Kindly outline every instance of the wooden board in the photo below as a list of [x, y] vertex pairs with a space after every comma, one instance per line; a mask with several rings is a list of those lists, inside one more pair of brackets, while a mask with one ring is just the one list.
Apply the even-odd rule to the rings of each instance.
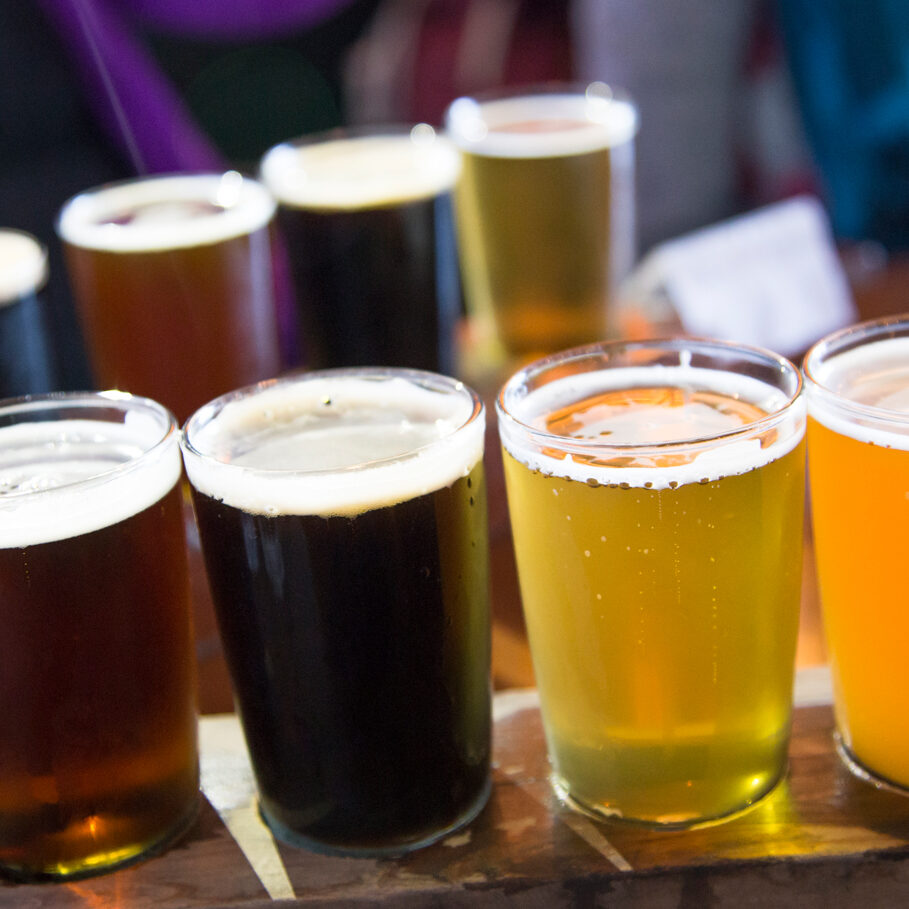
[[397, 860], [339, 859], [276, 844], [258, 819], [251, 775], [238, 724], [234, 716], [205, 717], [201, 724], [205, 802], [199, 824], [183, 843], [160, 856], [106, 876], [65, 885], [0, 885], [0, 906], [27, 909], [79, 906], [94, 909], [165, 907], [237, 907], [264, 909], [283, 899], [282, 905], [321, 907], [539, 906], [732, 907], [783, 906], [816, 907], [898, 905], [909, 898], [909, 798], [877, 789], [853, 777], [841, 764], [832, 747], [832, 717], [827, 676], [822, 670], [800, 674], [800, 706], [795, 711], [790, 770], [786, 783], [752, 811], [732, 821], [696, 831], [656, 832], [613, 824], [598, 824], [563, 807], [551, 792], [535, 691], [507, 692], [496, 696], [494, 789], [488, 806], [472, 826], [436, 845]]

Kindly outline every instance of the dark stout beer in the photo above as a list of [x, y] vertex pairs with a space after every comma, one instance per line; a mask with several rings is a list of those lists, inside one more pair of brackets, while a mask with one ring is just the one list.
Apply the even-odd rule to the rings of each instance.
[[378, 381], [337, 375], [324, 379], [297, 380], [228, 406], [208, 422], [204, 413], [189, 424], [185, 452], [205, 559], [265, 818], [280, 838], [329, 850], [375, 854], [402, 852], [433, 840], [474, 817], [488, 794], [490, 711], [486, 496], [482, 460], [483, 418], [470, 394], [441, 385], [441, 394], [399, 378]]
[[270, 227], [275, 205], [262, 186], [233, 172], [222, 175], [185, 175], [149, 178], [82, 193], [62, 208], [58, 229], [64, 242], [67, 264], [96, 382], [99, 388], [117, 388], [155, 398], [173, 410], [181, 421], [208, 400], [235, 387], [274, 376], [281, 370], [275, 306]]
[[[91, 395], [57, 399], [66, 418], [12, 425], [5, 409], [0, 415], [0, 588], [3, 592], [3, 620], [0, 624], [0, 865], [18, 878], [78, 876], [102, 871], [159, 848], [184, 829], [196, 814], [198, 785], [192, 644], [176, 427], [154, 424], [165, 411], [133, 401], [126, 423], [105, 422], [87, 408], [116, 410], [119, 405]], [[20, 405], [21, 419], [49, 416], [37, 403]], [[149, 445], [147, 434], [159, 436]]]
[[427, 127], [409, 134], [375, 135], [278, 146], [263, 159], [262, 178], [279, 201], [279, 220], [293, 277], [301, 331], [300, 344], [309, 365], [324, 367], [377, 365], [409, 367], [451, 373], [454, 369], [454, 329], [461, 308], [451, 197], [459, 166], [457, 151]]

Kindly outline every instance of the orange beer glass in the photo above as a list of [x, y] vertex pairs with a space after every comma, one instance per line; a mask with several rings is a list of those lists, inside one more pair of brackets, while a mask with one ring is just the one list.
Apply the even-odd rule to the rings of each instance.
[[819, 586], [833, 677], [838, 751], [852, 771], [863, 778], [909, 788], [909, 714], [906, 710], [909, 674], [905, 643], [909, 628], [909, 614], [905, 607], [905, 557], [909, 528], [909, 316], [858, 324], [827, 336], [811, 349], [803, 362], [809, 410], [808, 436], [810, 485]]

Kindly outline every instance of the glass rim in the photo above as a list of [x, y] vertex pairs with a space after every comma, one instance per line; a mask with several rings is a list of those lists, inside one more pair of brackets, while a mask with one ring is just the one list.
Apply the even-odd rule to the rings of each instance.
[[[205, 169], [141, 174], [114, 180], [87, 187], [68, 197], [58, 208], [53, 223], [54, 232], [61, 241], [77, 248], [107, 250], [108, 246], [95, 243], [79, 242], [78, 238], [73, 238], [65, 228], [64, 219], [78, 217], [72, 213], [79, 205], [99, 204], [105, 196], [118, 194], [133, 187], [144, 187], [167, 184], [186, 186], [194, 182], [219, 183], [231, 175], [236, 175], [239, 184], [248, 193], [259, 194], [262, 214], [253, 220], [248, 217], [240, 223], [247, 225], [247, 232], [261, 229], [269, 224], [275, 215], [277, 202], [259, 176], [234, 167], [226, 167], [222, 169]], [[231, 230], [224, 233], [223, 229], [216, 233], [216, 240], [194, 240], [193, 245], [223, 241], [239, 234]], [[206, 216], [220, 218], [233, 215], [239, 210], [237, 205], [224, 205], [221, 212]], [[145, 243], [135, 248], [128, 246], [126, 251], [137, 252], [149, 251]], [[187, 246], [186, 241], [173, 244], [178, 247]], [[159, 232], [163, 225], [155, 224], [154, 229]], [[87, 223], [83, 215], [79, 223]], [[158, 249], [157, 243], [150, 248]], [[173, 226], [165, 225], [165, 230]]]
[[[108, 483], [137, 469], [178, 440], [179, 427], [173, 412], [154, 399], [117, 390], [96, 391], [71, 391], [22, 396], [0, 400], [0, 430], [26, 422], [45, 423], [60, 422], [55, 419], [5, 422], [7, 417], [35, 413], [45, 410], [49, 413], [71, 410], [111, 410], [125, 415], [131, 411], [140, 410], [160, 420], [160, 434], [152, 443], [142, 443], [142, 451], [129, 459], [115, 464], [96, 474], [50, 487], [0, 493], [0, 508], [9, 503], [41, 495], [52, 495]], [[119, 422], [96, 418], [91, 421], [103, 424]]]
[[[428, 136], [430, 132], [438, 139], [447, 139], [443, 129], [426, 121], [416, 120], [412, 122], [397, 120], [390, 120], [373, 123], [343, 125], [287, 138], [272, 144], [259, 157], [260, 165], [256, 172], [261, 175], [261, 162], [275, 150], [287, 147], [296, 149], [336, 141], [389, 137], [394, 138], [411, 135], [418, 129]], [[255, 177], [262, 183], [261, 176]]]
[[[389, 464], [413, 459], [430, 450], [437, 448], [475, 424], [486, 413], [483, 401], [475, 390], [461, 380], [434, 372], [402, 367], [367, 367], [344, 367], [315, 370], [296, 370], [281, 376], [242, 387], [215, 398], [198, 408], [185, 422], [180, 431], [180, 442], [184, 452], [205, 462], [218, 465], [219, 469], [269, 478], [335, 476], [342, 474], [357, 474]], [[251, 399], [272, 389], [331, 378], [356, 378], [379, 381], [401, 378], [427, 389], [462, 396], [471, 403], [470, 414], [447, 434], [400, 454], [335, 468], [266, 468], [231, 463], [197, 447], [193, 437], [206, 426], [211, 425], [228, 405], [242, 400]]]
[[[620, 455], [679, 452], [738, 440], [744, 436], [758, 435], [771, 430], [792, 413], [800, 401], [803, 389], [802, 377], [798, 367], [787, 358], [766, 348], [715, 339], [685, 336], [632, 340], [619, 340], [598, 342], [549, 355], [525, 366], [509, 378], [496, 396], [495, 405], [498, 419], [538, 444], [577, 453], [608, 452]], [[556, 367], [600, 358], [606, 369], [614, 368], [608, 363], [610, 358], [629, 352], [650, 350], [681, 354], [696, 350], [707, 354], [728, 355], [739, 354], [792, 377], [795, 389], [788, 391], [777, 386], [787, 399], [764, 417], [720, 432], [657, 442], [617, 443], [594, 439], [576, 439], [550, 432], [526, 422], [515, 415], [510, 408], [508, 398], [525, 389], [524, 397], [529, 391], [528, 380]], [[743, 375], [735, 370], [717, 368], [713, 370]], [[624, 368], [636, 368], [630, 364]]]
[[909, 427], [909, 413], [859, 402], [850, 399], [822, 382], [817, 374], [821, 365], [860, 347], [893, 338], [909, 336], [909, 312], [867, 320], [846, 326], [830, 333], [813, 344], [804, 356], [801, 370], [810, 399], [817, 396], [826, 406], [835, 408], [850, 416], [862, 418], [880, 423]]
[[596, 86], [596, 94], [606, 100], [616, 100], [629, 104], [638, 114], [638, 106], [631, 93], [622, 87], [599, 79], [584, 80], [580, 79], [552, 79], [483, 89], [473, 92], [466, 92], [459, 95], [446, 105], [444, 120], [448, 121], [448, 113], [455, 104], [465, 99], [475, 101], [481, 104], [493, 101], [564, 95], [569, 96], [585, 96]]

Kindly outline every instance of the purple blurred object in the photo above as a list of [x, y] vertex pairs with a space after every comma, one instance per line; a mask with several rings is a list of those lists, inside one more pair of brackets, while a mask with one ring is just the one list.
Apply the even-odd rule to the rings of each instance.
[[226, 166], [219, 152], [194, 121], [181, 97], [134, 33], [135, 24], [175, 33], [216, 39], [259, 39], [314, 25], [347, 5], [351, 0], [37, 0], [41, 8], [71, 54], [92, 111], [109, 138], [131, 160], [138, 174], [176, 171], [221, 169]]

